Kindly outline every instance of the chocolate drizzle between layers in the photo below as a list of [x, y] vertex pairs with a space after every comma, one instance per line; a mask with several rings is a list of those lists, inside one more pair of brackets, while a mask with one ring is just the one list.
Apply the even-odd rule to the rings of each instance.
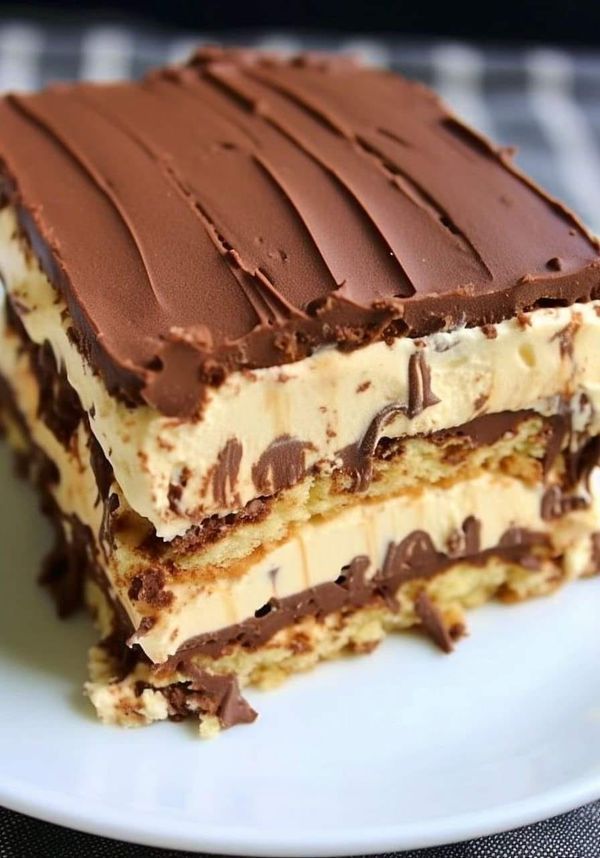
[[544, 493], [541, 504], [541, 516], [545, 521], [549, 521], [560, 518], [564, 515], [576, 510], [580, 510], [588, 508], [590, 503], [589, 498], [565, 493], [562, 487], [558, 485], [551, 485]]
[[[327, 343], [346, 350], [401, 336], [419, 337], [458, 325], [490, 325], [535, 307], [589, 300], [600, 294], [599, 249], [574, 216], [520, 173], [507, 153], [462, 124], [427, 89], [384, 71], [364, 68], [344, 59], [301, 57], [285, 60], [245, 51], [204, 49], [185, 67], [158, 70], [139, 83], [58, 85], [36, 95], [7, 95], [0, 102], [1, 197], [15, 206], [21, 228], [47, 275], [65, 297], [74, 327], [73, 336], [110, 391], [131, 403], [146, 402], [165, 414], [186, 418], [199, 413], [207, 386], [220, 385], [231, 371], [296, 362]], [[96, 251], [90, 252], [89, 235], [97, 236]]]
[[431, 389], [431, 372], [424, 355], [419, 351], [410, 356], [408, 364], [408, 404], [390, 403], [376, 414], [359, 444], [350, 444], [338, 453], [344, 468], [353, 478], [352, 490], [365, 491], [371, 481], [373, 468], [373, 459], [385, 427], [397, 414], [405, 414], [410, 420], [420, 414], [427, 408], [441, 402]]
[[[60, 617], [67, 617], [82, 606], [85, 579], [91, 579], [98, 585], [109, 601], [114, 612], [112, 632], [102, 640], [100, 645], [110, 657], [115, 681], [124, 680], [140, 662], [149, 663], [143, 651], [137, 644], [126, 645], [132, 631], [130, 621], [120, 603], [114, 601], [109, 592], [108, 583], [95, 554], [95, 541], [91, 530], [74, 515], [67, 516], [60, 510], [51, 492], [52, 485], [58, 481], [59, 477], [53, 462], [34, 444], [14, 399], [12, 390], [0, 375], [0, 406], [18, 425], [29, 445], [29, 455], [18, 460], [19, 470], [33, 481], [39, 491], [42, 510], [48, 517], [55, 531], [55, 546], [44, 560], [39, 581], [50, 591]], [[226, 674], [214, 674], [191, 665], [188, 672], [191, 681], [172, 684], [160, 690], [167, 700], [170, 719], [177, 720], [189, 715], [216, 715], [223, 728], [255, 720], [256, 713], [241, 694], [236, 676]], [[147, 686], [144, 682], [137, 684], [135, 691], [139, 696]]]
[[252, 651], [266, 643], [279, 631], [308, 616], [321, 620], [329, 614], [340, 611], [349, 612], [372, 604], [385, 603], [393, 611], [399, 610], [397, 593], [400, 586], [411, 580], [426, 580], [447, 570], [457, 563], [463, 561], [482, 566], [491, 558], [495, 557], [533, 569], [539, 568], [538, 550], [548, 550], [551, 544], [548, 534], [513, 527], [504, 533], [496, 546], [481, 551], [479, 535], [480, 524], [472, 515], [464, 521], [460, 532], [447, 553], [436, 549], [428, 533], [422, 530], [413, 531], [399, 543], [390, 543], [382, 567], [368, 578], [367, 574], [370, 564], [366, 556], [355, 557], [348, 566], [344, 567], [336, 580], [313, 587], [298, 594], [280, 599], [273, 598], [256, 612], [253, 618], [212, 633], [200, 635], [188, 641], [166, 663], [169, 667], [186, 671], [196, 655], [215, 659], [237, 646]]
[[58, 367], [52, 348], [48, 342], [38, 345], [30, 339], [22, 323], [15, 301], [9, 297], [6, 303], [6, 321], [8, 326], [19, 339], [21, 347], [29, 356], [31, 369], [36, 379], [39, 398], [38, 405], [38, 416], [62, 445], [68, 448], [70, 441], [80, 422], [84, 417], [84, 412], [77, 394], [68, 381], [64, 368]]
[[[456, 461], [475, 447], [494, 444], [509, 433], [514, 433], [525, 420], [534, 419], [542, 421], [545, 450], [542, 461], [544, 474], [548, 474], [561, 452], [565, 462], [566, 477], [561, 494], [565, 505], [584, 507], [584, 501], [570, 496], [573, 489], [579, 490], [583, 481], [600, 458], [600, 444], [594, 439], [583, 439], [581, 447], [567, 449], [563, 445], [570, 432], [570, 418], [568, 412], [544, 419], [533, 409], [482, 415], [460, 426], [426, 435], [417, 435], [413, 439], [380, 437], [371, 458], [361, 454], [362, 444], [349, 445], [342, 453], [342, 470], [352, 478], [351, 491], [367, 490], [373, 472], [374, 460], [389, 460], [401, 455], [407, 440], [422, 439], [441, 445], [449, 441], [465, 441], [467, 445], [461, 455], [455, 443], [447, 453]], [[190, 527], [187, 533], [169, 543], [169, 550], [176, 555], [184, 555], [222, 538], [236, 527], [259, 522], [267, 517], [278, 500], [281, 486], [288, 486], [286, 481], [279, 483], [277, 475], [298, 474], [298, 457], [303, 445], [290, 439], [289, 459], [285, 447], [276, 454], [282, 459], [281, 468], [273, 467], [273, 461], [265, 471], [275, 483], [274, 495], [254, 499], [238, 512], [223, 516], [213, 515]], [[141, 546], [153, 561], [162, 551], [164, 543], [151, 532]]]
[[[12, 389], [0, 375], [0, 410], [6, 413], [17, 425], [28, 445], [27, 453], [18, 453], [17, 464], [20, 475], [29, 479], [39, 491], [41, 509], [51, 522], [55, 535], [55, 545], [44, 560], [39, 580], [52, 594], [59, 616], [64, 617], [74, 612], [82, 603], [84, 577], [91, 574], [94, 566], [93, 577], [97, 577], [96, 563], [91, 554], [95, 543], [92, 532], [74, 515], [64, 515], [53, 498], [52, 489], [61, 479], [55, 464], [32, 440], [26, 423], [19, 410]], [[71, 540], [67, 543], [64, 527], [65, 521], [69, 529]]]
[[506, 411], [481, 415], [462, 425], [441, 430], [426, 435], [392, 438], [384, 436], [385, 425], [398, 413], [405, 413], [405, 406], [391, 404], [385, 407], [373, 419], [362, 439], [357, 443], [351, 444], [337, 452], [343, 471], [351, 477], [350, 491], [367, 491], [372, 478], [374, 459], [390, 460], [400, 453], [404, 445], [412, 438], [422, 438], [441, 445], [451, 439], [466, 439], [474, 447], [492, 445], [509, 433], [514, 433], [525, 420], [534, 418], [543, 419], [547, 434], [544, 468], [547, 473], [561, 451], [564, 440], [569, 430], [569, 414], [565, 413], [551, 418], [542, 418], [533, 410]]
[[[0, 375], [0, 429], [3, 413], [16, 424], [22, 437], [27, 442], [27, 452], [16, 451], [17, 468], [19, 475], [30, 480], [39, 492], [40, 506], [53, 527], [55, 539], [54, 546], [43, 562], [39, 580], [50, 591], [59, 615], [64, 618], [81, 607], [83, 596], [83, 583], [86, 578], [92, 578], [103, 590], [107, 591], [107, 582], [95, 552], [96, 541], [90, 529], [75, 515], [67, 515], [60, 509], [53, 495], [53, 487], [60, 482], [60, 474], [56, 465], [34, 441], [26, 421], [20, 411], [12, 389], [6, 380]], [[103, 513], [100, 536], [101, 545], [105, 539], [110, 544], [112, 537], [112, 516], [118, 505], [118, 497], [108, 491], [112, 482], [112, 471], [93, 435], [90, 435], [90, 455], [98, 486], [98, 503], [103, 503]], [[119, 619], [125, 627], [129, 621], [122, 610]], [[67, 540], [65, 530], [65, 524], [71, 537]]]
[[[516, 432], [523, 421], [534, 418], [543, 420], [546, 437], [546, 452], [543, 465], [549, 470], [561, 451], [561, 445], [568, 432], [569, 418], [567, 414], [551, 418], [542, 418], [532, 409], [479, 416], [461, 426], [424, 435], [396, 438], [378, 437], [380, 429], [371, 428], [382, 419], [377, 415], [364, 439], [359, 443], [348, 446], [338, 454], [342, 463], [342, 471], [351, 477], [350, 491], [366, 491], [373, 474], [374, 460], [389, 460], [401, 454], [406, 442], [418, 437], [441, 445], [451, 439], [465, 439], [471, 447], [494, 444], [509, 432]], [[169, 550], [179, 555], [188, 553], [220, 539], [237, 526], [259, 522], [269, 515], [282, 490], [291, 485], [290, 479], [299, 480], [306, 475], [303, 464], [305, 444], [286, 437], [270, 447], [255, 468], [256, 478], [260, 473], [259, 489], [263, 485], [274, 494], [252, 500], [238, 512], [222, 516], [214, 515], [206, 518], [200, 523], [192, 525], [184, 536], [175, 538], [169, 545]], [[151, 532], [143, 543], [143, 547], [152, 559], [163, 550], [164, 543]], [[372, 451], [374, 439], [377, 443]]]

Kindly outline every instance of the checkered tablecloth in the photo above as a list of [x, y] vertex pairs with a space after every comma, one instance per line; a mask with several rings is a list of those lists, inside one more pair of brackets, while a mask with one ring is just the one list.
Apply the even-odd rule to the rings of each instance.
[[[297, 38], [277, 33], [262, 36], [239, 34], [234, 41], [277, 50], [332, 49], [354, 52], [372, 63], [390, 66], [435, 87], [461, 115], [503, 144], [517, 144], [519, 164], [556, 195], [566, 200], [593, 229], [600, 233], [600, 53], [569, 52], [553, 48], [479, 47], [465, 44], [405, 41], [394, 38], [345, 38], [341, 41], [316, 35]], [[137, 75], [153, 64], [184, 58], [194, 46], [202, 42], [232, 41], [218, 33], [166, 37], [158, 33], [104, 25], [83, 29], [41, 26], [16, 21], [0, 23], [0, 89], [33, 90], [49, 80], [73, 79], [110, 80]], [[404, 853], [405, 858], [600, 858], [600, 801], [566, 815], [515, 831], [462, 844]], [[0, 808], [0, 858], [175, 858], [185, 853], [149, 849], [65, 830]]]

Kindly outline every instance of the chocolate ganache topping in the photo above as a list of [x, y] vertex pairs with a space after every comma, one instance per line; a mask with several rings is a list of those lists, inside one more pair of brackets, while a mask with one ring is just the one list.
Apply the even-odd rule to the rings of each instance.
[[148, 403], [167, 415], [189, 417], [199, 412], [207, 386], [220, 384], [232, 370], [278, 365], [300, 359], [325, 343], [348, 349], [399, 336], [417, 337], [459, 324], [492, 324], [536, 306], [590, 299], [600, 293], [599, 247], [573, 215], [519, 172], [507, 153], [459, 122], [428, 89], [385, 71], [364, 68], [346, 59], [312, 55], [283, 59], [243, 50], [199, 50], [184, 67], [160, 69], [139, 82], [113, 85], [56, 85], [37, 95], [7, 95], [0, 101], [0, 154], [3, 199], [16, 205], [21, 227], [46, 273], [67, 300], [78, 345], [113, 393], [132, 403]]

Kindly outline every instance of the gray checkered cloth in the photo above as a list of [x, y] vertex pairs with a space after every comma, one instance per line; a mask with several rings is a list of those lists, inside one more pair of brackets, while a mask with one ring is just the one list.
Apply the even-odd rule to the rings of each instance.
[[[241, 36], [235, 41], [276, 50], [333, 49], [356, 53], [371, 63], [390, 66], [431, 85], [465, 118], [503, 144], [517, 144], [519, 164], [557, 196], [566, 200], [593, 229], [600, 233], [600, 54], [541, 48], [480, 48], [466, 44], [405, 41], [397, 38], [335, 40], [317, 35], [299, 38], [278, 34]], [[157, 33], [132, 31], [120, 26], [95, 26], [85, 30], [7, 22], [0, 25], [0, 89], [35, 89], [47, 81], [66, 79], [110, 80], [137, 75], [156, 63], [183, 59], [198, 43], [232, 40], [215, 33], [166, 38]], [[456, 845], [402, 853], [407, 858], [596, 858], [600, 855], [600, 801], [571, 813], [514, 831]], [[0, 808], [0, 858], [175, 858], [185, 853], [140, 847], [70, 831]]]

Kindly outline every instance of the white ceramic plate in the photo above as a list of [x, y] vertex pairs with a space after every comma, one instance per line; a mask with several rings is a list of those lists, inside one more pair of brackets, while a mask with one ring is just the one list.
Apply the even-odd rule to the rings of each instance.
[[236, 728], [209, 743], [197, 740], [192, 725], [163, 724], [130, 732], [97, 724], [79, 690], [85, 674], [85, 650], [93, 637], [86, 619], [57, 623], [48, 600], [34, 583], [38, 562], [50, 538], [29, 489], [13, 478], [6, 449], [0, 452], [0, 804], [49, 820], [91, 832], [159, 846], [242, 855], [345, 855], [432, 845], [503, 830], [552, 815], [600, 796], [600, 578], [578, 583], [557, 596], [514, 607], [489, 606], [472, 615], [471, 634], [450, 658], [442, 655], [425, 641], [406, 635], [390, 640], [371, 656], [334, 663], [291, 681], [277, 692], [250, 695], [262, 718], [252, 726]]

